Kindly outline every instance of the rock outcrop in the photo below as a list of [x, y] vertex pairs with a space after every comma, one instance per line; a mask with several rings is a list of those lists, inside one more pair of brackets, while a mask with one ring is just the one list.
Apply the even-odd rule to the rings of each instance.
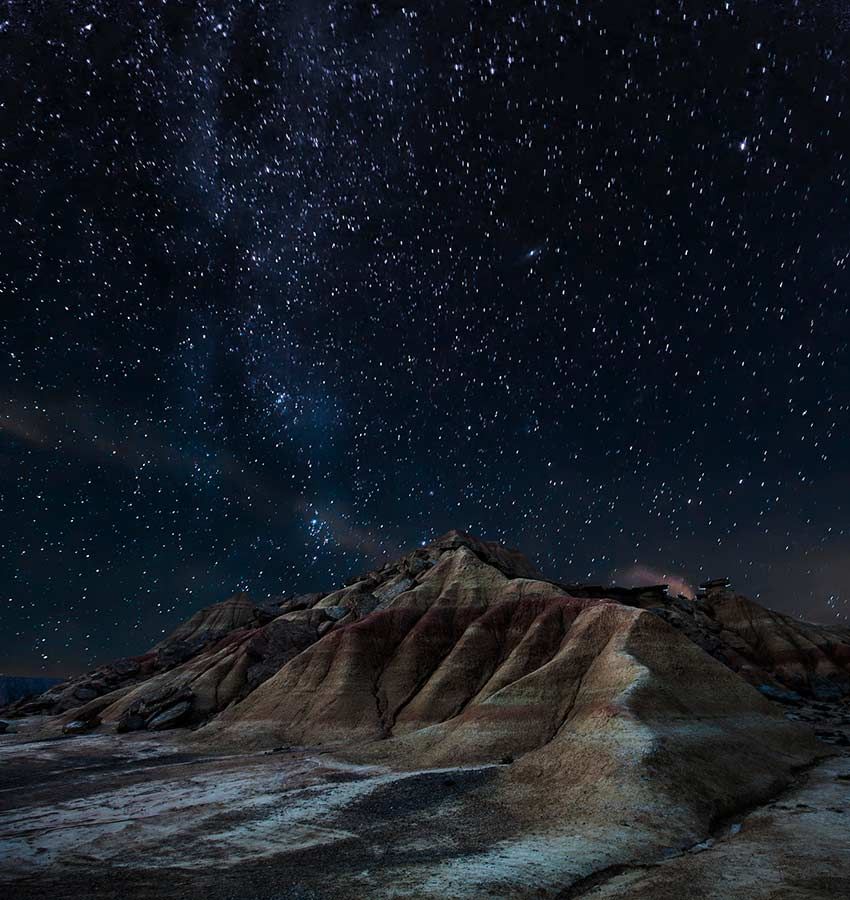
[[654, 612], [601, 597], [573, 597], [556, 584], [524, 577], [510, 577], [463, 543], [440, 554], [435, 563], [415, 575], [412, 585], [358, 619], [352, 594], [321, 601], [347, 604], [351, 618], [282, 666], [278, 672], [194, 734], [191, 743], [206, 750], [289, 745], [324, 746], [355, 761], [418, 769], [511, 763], [473, 803], [502, 805], [523, 821], [539, 846], [578, 832], [630, 858], [699, 840], [717, 819], [767, 798], [789, 783], [795, 770], [823, 753], [810, 731], [795, 724], [749, 684]]
[[244, 593], [239, 593], [221, 603], [202, 609], [178, 627], [161, 642], [152, 649], [160, 655], [184, 653], [190, 655], [237, 630], [256, 627], [269, 621], [269, 613], [258, 606]]
[[61, 683], [62, 679], [45, 677], [25, 677], [0, 675], [0, 708], [39, 695], [57, 684]]
[[734, 591], [729, 578], [719, 578], [705, 582], [695, 597], [670, 596], [666, 584], [628, 588], [598, 585], [559, 584], [571, 596], [611, 600], [647, 610], [664, 620], [772, 699], [792, 704], [802, 699], [833, 700], [850, 696], [850, 627], [809, 623], [764, 607]]
[[[521, 771], [542, 767], [556, 772], [563, 763], [574, 774], [581, 743], [629, 747], [640, 756], [655, 757], [658, 736], [664, 733], [671, 759], [684, 752], [685, 745], [733, 747], [739, 740], [764, 762], [765, 753], [782, 754], [800, 735], [756, 691], [652, 613], [609, 600], [572, 597], [552, 583], [508, 576], [463, 544], [441, 554], [438, 562], [418, 575], [416, 583], [361, 619], [335, 630], [284, 665], [278, 672], [196, 735], [198, 740], [270, 745], [280, 743], [360, 745], [367, 756], [375, 754], [401, 764], [424, 765], [493, 762], [525, 755]], [[718, 783], [722, 753], [717, 760], [706, 759], [712, 783]], [[736, 761], [725, 774], [734, 782]]]
[[19, 716], [34, 715], [57, 715], [85, 708], [88, 715], [91, 706], [102, 708], [104, 698], [150, 680], [185, 663], [230, 634], [254, 629], [271, 620], [271, 615], [251, 601], [243, 592], [220, 603], [199, 611], [151, 650], [139, 656], [120, 659], [99, 667], [88, 673], [54, 685], [36, 697], [25, 699], [9, 708], [6, 713]]
[[631, 601], [663, 618], [695, 643], [773, 699], [792, 703], [804, 698], [834, 700], [850, 695], [850, 628], [809, 623], [766, 608], [735, 592], [726, 578], [706, 583], [693, 601], [680, 597], [671, 599], [662, 593], [640, 595]]
[[252, 629], [237, 629], [178, 667], [168, 670], [116, 697], [100, 713], [103, 722], [115, 722], [119, 731], [155, 730], [203, 722], [236, 701], [241, 700], [283, 665], [318, 639], [318, 624], [325, 619], [320, 613], [311, 613], [294, 621], [286, 616], [280, 616], [263, 626]]

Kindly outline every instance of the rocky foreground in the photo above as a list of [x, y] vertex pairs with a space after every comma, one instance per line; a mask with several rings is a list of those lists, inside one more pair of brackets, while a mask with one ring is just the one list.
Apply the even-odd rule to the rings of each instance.
[[850, 630], [803, 623], [750, 602], [721, 581], [709, 582], [695, 599], [669, 596], [664, 587], [628, 589], [558, 583], [545, 578], [518, 552], [454, 532], [333, 592], [253, 603], [244, 594], [200, 612], [147, 654], [103, 667], [3, 712], [17, 733], [0, 737], [0, 878], [13, 884], [15, 896], [275, 898], [342, 897], [685, 897], [850, 897], [850, 762], [849, 758]]

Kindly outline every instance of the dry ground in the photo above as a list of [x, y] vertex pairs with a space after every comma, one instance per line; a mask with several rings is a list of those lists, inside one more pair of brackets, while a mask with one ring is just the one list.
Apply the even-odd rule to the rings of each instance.
[[[78, 898], [246, 900], [324, 900], [328, 898], [479, 896], [625, 898], [661, 900], [688, 898], [767, 900], [823, 900], [850, 895], [850, 756], [845, 748], [803, 776], [795, 786], [773, 802], [724, 825], [706, 844], [669, 859], [610, 868], [552, 890], [552, 860], [580, 852], [579, 841], [540, 840], [525, 833], [510, 809], [482, 804], [488, 782], [498, 776], [499, 766], [395, 772], [380, 766], [353, 765], [307, 748], [281, 748], [275, 752], [211, 756], [186, 752], [176, 735], [96, 735], [45, 741], [28, 741], [25, 722], [19, 734], [0, 737], [0, 895], [18, 900]], [[512, 869], [511, 888], [493, 888]], [[463, 887], [451, 875], [463, 872]]]

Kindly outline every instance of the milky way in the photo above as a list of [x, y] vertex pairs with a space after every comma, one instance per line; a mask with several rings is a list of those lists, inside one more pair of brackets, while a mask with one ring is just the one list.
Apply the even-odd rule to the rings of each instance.
[[518, 545], [555, 578], [606, 582], [622, 573], [651, 572], [693, 583], [718, 574], [772, 606], [825, 621], [846, 620], [850, 590], [848, 395], [850, 248], [847, 15], [840, 4], [539, 2], [57, 3], [32, 0], [0, 11], [0, 175], [3, 380], [0, 396], [1, 608], [0, 670], [65, 672], [146, 646], [195, 609], [245, 587], [257, 596], [321, 588], [453, 526]]

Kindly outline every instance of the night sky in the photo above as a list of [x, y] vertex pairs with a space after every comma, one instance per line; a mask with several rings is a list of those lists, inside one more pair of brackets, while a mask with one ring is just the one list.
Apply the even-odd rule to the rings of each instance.
[[246, 588], [254, 597], [333, 587], [345, 577], [455, 526], [523, 548], [552, 578], [600, 582], [731, 576], [736, 587], [774, 607], [823, 622], [846, 621], [850, 594], [850, 197], [850, 4], [838, 2], [432, 2], [248, 2], [7, 0], [0, 9], [0, 348], [0, 672], [68, 674], [121, 654], [140, 652], [196, 609]]

